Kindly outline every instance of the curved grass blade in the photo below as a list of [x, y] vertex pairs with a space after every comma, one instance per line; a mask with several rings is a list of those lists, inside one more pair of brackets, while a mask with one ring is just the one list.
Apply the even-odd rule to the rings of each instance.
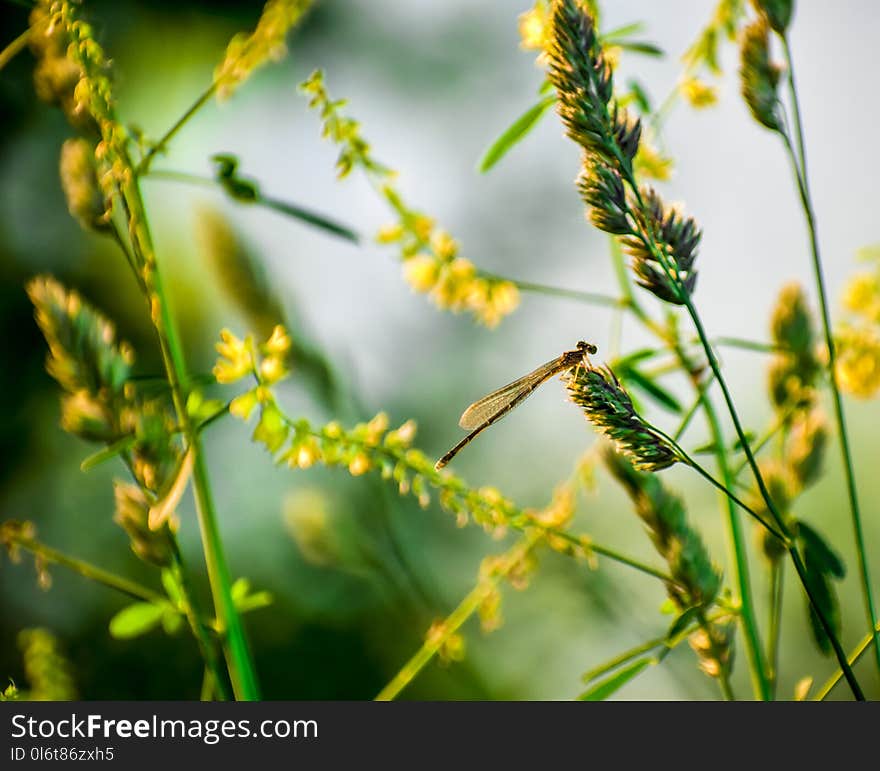
[[640, 41], [631, 41], [619, 40], [614, 44], [624, 50], [648, 56], [659, 57], [664, 56], [664, 51], [654, 44]]
[[600, 681], [577, 697], [579, 701], [604, 701], [635, 677], [647, 667], [657, 663], [657, 659], [653, 657], [648, 657], [637, 660], [606, 678]]
[[509, 151], [512, 147], [523, 139], [534, 127], [545, 113], [555, 102], [555, 95], [546, 97], [531, 107], [511, 124], [492, 144], [481, 159], [479, 166], [479, 172], [485, 173], [495, 166]]
[[672, 394], [661, 386], [654, 380], [638, 370], [631, 368], [626, 368], [622, 371], [619, 371], [619, 375], [624, 382], [635, 386], [651, 397], [659, 404], [676, 414], [681, 414], [683, 410], [682, 406]]
[[318, 228], [356, 244], [360, 242], [360, 237], [354, 230], [339, 222], [321, 214], [297, 205], [264, 196], [258, 201], [265, 207], [284, 215]]

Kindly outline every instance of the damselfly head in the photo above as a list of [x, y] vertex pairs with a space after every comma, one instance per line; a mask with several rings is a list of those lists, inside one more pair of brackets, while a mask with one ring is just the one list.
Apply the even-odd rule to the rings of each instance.
[[589, 354], [593, 355], [597, 353], [598, 348], [594, 345], [583, 341], [579, 341], [576, 346], [578, 350], [582, 353]]

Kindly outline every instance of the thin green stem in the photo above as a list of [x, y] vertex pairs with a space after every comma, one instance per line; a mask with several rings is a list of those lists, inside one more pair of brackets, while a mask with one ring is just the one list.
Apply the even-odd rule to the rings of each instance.
[[[845, 475], [866, 615], [869, 629], [876, 635], [877, 616], [869, 569], [851, 450], [843, 405], [836, 372], [836, 355], [814, 212], [810, 193], [804, 136], [798, 94], [795, 82], [793, 59], [788, 38], [783, 34], [782, 41], [787, 65], [789, 91], [792, 105], [796, 138], [800, 160], [800, 166], [790, 139], [785, 132], [781, 132], [787, 152], [793, 165], [799, 193], [809, 233], [812, 263], [816, 288], [819, 299], [825, 342], [828, 353], [828, 371]], [[880, 636], [875, 647], [875, 662], [880, 673]]]
[[229, 414], [229, 410], [231, 401], [226, 403], [223, 407], [219, 409], [214, 413], [203, 420], [196, 426], [196, 431], [200, 434], [206, 429], [219, 420]]
[[610, 236], [609, 240], [613, 266], [618, 285], [623, 297], [623, 306], [629, 309], [641, 321], [650, 328], [654, 328], [655, 323], [640, 304], [632, 288], [628, 275], [622, 249], [617, 238]]
[[210, 670], [207, 666], [204, 669], [201, 689], [200, 694], [200, 701], [204, 702], [213, 700], [214, 686], [215, 681]]
[[150, 164], [155, 156], [164, 150], [170, 141], [183, 127], [214, 95], [217, 89], [217, 83], [212, 83], [194, 102], [187, 110], [148, 151], [134, 170], [136, 176], [141, 176], [148, 172]]
[[[876, 643], [876, 633], [880, 632], [880, 622], [875, 627], [874, 633], [867, 633], [853, 651], [848, 658], [848, 662], [852, 667], [856, 664], [872, 645]], [[817, 702], [825, 700], [832, 690], [843, 677], [845, 673], [839, 668], [835, 674], [831, 676], [814, 698]]]
[[[769, 684], [769, 678], [763, 655], [752, 592], [748, 555], [740, 521], [735, 509], [733, 499], [725, 492], [733, 487], [734, 477], [731, 472], [724, 446], [724, 439], [718, 417], [708, 392], [711, 379], [701, 384], [694, 379], [694, 384], [708, 424], [717, 465], [725, 491], [723, 497], [726, 508], [726, 519], [732, 551], [733, 577], [739, 593], [740, 609], [753, 688], [756, 697], [764, 701], [772, 699]], [[689, 370], [688, 362], [679, 346], [683, 366]]]
[[735, 701], [735, 697], [729, 677], [729, 667], [724, 663], [722, 654], [714, 640], [711, 633], [711, 626], [704, 611], [700, 610], [697, 614], [699, 625], [705, 634], [709, 644], [709, 652], [718, 664], [719, 669], [716, 678], [724, 700], [727, 701]]
[[[585, 673], [581, 678], [583, 682], [588, 683], [633, 660], [662, 646], [669, 647], [669, 642], [667, 636], [662, 636], [650, 640], [627, 650]], [[695, 624], [688, 631], [694, 631], [699, 627]]]
[[185, 614], [192, 632], [198, 643], [205, 665], [205, 672], [213, 679], [212, 690], [220, 700], [228, 700], [233, 697], [221, 666], [221, 661], [218, 655], [216, 642], [203, 622], [193, 591], [187, 576], [179, 546], [176, 539], [172, 539], [174, 576], [183, 598], [185, 606]]
[[[619, 563], [633, 568], [641, 572], [659, 579], [666, 583], [675, 585], [677, 583], [674, 578], [667, 574], [644, 563], [627, 556], [616, 550], [597, 544], [590, 542], [587, 548], [594, 553], [604, 556]], [[555, 535], [584, 545], [583, 539], [576, 536], [568, 538], [568, 534], [563, 531], [547, 530]]]
[[[685, 304], [706, 353], [708, 361], [721, 388], [726, 405], [741, 445], [759, 489], [760, 493], [780, 531], [786, 535], [780, 539], [785, 543], [804, 589], [826, 634], [829, 639], [855, 697], [859, 700], [864, 700], [864, 695], [849, 665], [839, 640], [824, 610], [817, 601], [810, 587], [807, 574], [799, 553], [789, 537], [785, 522], [767, 488], [741, 423], [727, 384], [722, 374], [699, 315], [690, 297], [685, 294]], [[779, 532], [771, 530], [779, 538]]]
[[[257, 192], [255, 197], [243, 198], [232, 195], [232, 198], [240, 203], [261, 207], [320, 228], [353, 243], [359, 243], [360, 237], [353, 229], [327, 216], [296, 204], [269, 197]], [[151, 170], [143, 174], [144, 178], [177, 182], [204, 187], [226, 190], [222, 182], [214, 178], [173, 170]]]
[[10, 544], [21, 548], [48, 562], [62, 566], [82, 576], [128, 596], [134, 599], [151, 603], [158, 603], [167, 602], [166, 598], [162, 595], [135, 582], [80, 559], [72, 557], [39, 541], [12, 533], [7, 536]]
[[246, 700], [259, 699], [255, 670], [242, 623], [231, 594], [231, 578], [220, 535], [200, 437], [186, 409], [187, 373], [183, 351], [159, 270], [156, 264], [139, 185], [135, 178], [123, 193], [122, 198], [127, 211], [133, 250], [148, 272], [150, 293], [147, 299], [153, 310], [153, 318], [178, 420], [193, 454], [193, 471], [192, 480], [205, 558], [218, 622], [223, 635], [227, 664], [236, 698]]
[[[734, 576], [739, 594], [741, 613], [752, 682], [756, 696], [764, 700], [769, 697], [768, 681], [752, 595], [747, 553], [740, 523], [733, 506], [734, 501], [731, 490], [733, 481], [723, 448], [723, 438], [717, 416], [708, 394], [708, 389], [716, 376], [714, 372], [712, 377], [701, 383], [692, 375], [691, 380], [698, 397], [693, 407], [702, 406], [708, 423], [715, 447], [716, 461], [724, 483], [719, 488], [726, 503], [726, 517], [733, 554]], [[620, 289], [634, 315], [662, 342], [669, 344], [668, 337], [663, 330], [641, 307], [635, 298], [623, 258], [623, 253], [617, 238], [610, 237], [612, 259]], [[690, 373], [696, 371], [677, 338], [673, 343], [673, 348], [684, 369]], [[693, 413], [689, 413], [682, 421], [674, 439], [674, 444], [687, 427]]]
[[[588, 683], [637, 658], [658, 648], [663, 648], [657, 656], [657, 661], [661, 660], [678, 645], [695, 631], [700, 628], [701, 624], [693, 623], [678, 633], [675, 637], [671, 638], [666, 635], [654, 638], [627, 650], [613, 657], [583, 674], [581, 679], [584, 683]], [[716, 620], [716, 616], [710, 615], [706, 617], [707, 623]]]
[[769, 623], [767, 659], [769, 667], [771, 698], [775, 700], [778, 684], [778, 675], [782, 609], [783, 605], [784, 573], [782, 562], [778, 558], [771, 563], [769, 587]]
[[693, 383], [697, 396], [681, 420], [672, 437], [677, 442], [679, 441], [689, 426], [693, 418], [699, 410], [705, 406], [705, 401], [704, 397], [712, 383], [714, 378], [710, 378], [701, 383], [694, 381]]
[[516, 286], [519, 290], [544, 295], [561, 297], [593, 305], [619, 308], [628, 305], [627, 300], [604, 294], [577, 290], [512, 279], [481, 270], [480, 275], [488, 279], [508, 281]]
[[[789, 420], [796, 411], [802, 407], [796, 404], [776, 419], [769, 429], [767, 429], [763, 435], [756, 440], [753, 446], [753, 453], [757, 456], [776, 435], [787, 425]], [[732, 473], [733, 477], [737, 478], [742, 471], [747, 467], [748, 461], [744, 458], [734, 469]]]
[[544, 536], [539, 530], [530, 534], [505, 554], [503, 566], [491, 575], [478, 583], [443, 622], [439, 633], [430, 635], [416, 653], [375, 697], [375, 701], [390, 701], [396, 698], [428, 664], [444, 645], [477, 610], [489, 595], [494, 592], [499, 582], [521, 563], [522, 559], [538, 544]]
[[[786, 544], [800, 580], [819, 621], [829, 639], [856, 700], [864, 700], [864, 694], [846, 660], [845, 653], [826, 613], [817, 601], [809, 583], [807, 573], [800, 555], [788, 534], [785, 522], [769, 492], [753, 454], [719, 363], [691, 297], [682, 282], [675, 266], [670, 264], [670, 258], [655, 242], [652, 236], [634, 229], [632, 234], [641, 240], [672, 282], [680, 304], [684, 305], [693, 323], [710, 366], [721, 389], [730, 416], [761, 494], [771, 515], [782, 533], [787, 534], [782, 539]], [[625, 159], [616, 141], [612, 148], [617, 158], [620, 170], [635, 199], [639, 211], [647, 211], [641, 193], [635, 180], [631, 162]], [[701, 472], [705, 478], [727, 494], [732, 495], [730, 491], [706, 473]], [[631, 207], [627, 206], [628, 213], [634, 223], [640, 221]]]
[[724, 484], [718, 480], [691, 456], [676, 442], [667, 434], [655, 426], [648, 424], [651, 430], [668, 442], [679, 456], [681, 461], [694, 470], [719, 491], [725, 494], [728, 498], [739, 506], [770, 532], [784, 543], [789, 543], [790, 539], [779, 530], [765, 520], [756, 512], [739, 498]]
[[27, 28], [17, 37], [4, 48], [0, 53], [0, 70], [2, 70], [15, 56], [26, 48], [30, 34], [30, 28]]
[[763, 353], [771, 353], [790, 352], [789, 348], [785, 346], [740, 338], [723, 336], [714, 338], [712, 341], [713, 346], [731, 347]]

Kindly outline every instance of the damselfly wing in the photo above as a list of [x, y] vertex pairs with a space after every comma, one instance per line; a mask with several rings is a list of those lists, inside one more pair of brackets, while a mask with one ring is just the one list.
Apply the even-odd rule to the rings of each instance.
[[541, 385], [555, 375], [573, 368], [582, 363], [586, 355], [596, 353], [596, 346], [580, 340], [575, 349], [567, 351], [520, 378], [496, 390], [469, 406], [462, 415], [459, 422], [459, 426], [471, 432], [436, 462], [435, 468], [439, 470], [449, 463], [455, 455], [484, 430], [508, 414], [536, 390]]

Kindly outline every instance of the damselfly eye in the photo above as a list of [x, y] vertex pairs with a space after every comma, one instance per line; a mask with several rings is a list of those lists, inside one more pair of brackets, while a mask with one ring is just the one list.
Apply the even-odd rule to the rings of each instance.
[[592, 355], [596, 354], [598, 349], [595, 345], [588, 343], [584, 341], [579, 341], [577, 344], [577, 348], [582, 351]]

